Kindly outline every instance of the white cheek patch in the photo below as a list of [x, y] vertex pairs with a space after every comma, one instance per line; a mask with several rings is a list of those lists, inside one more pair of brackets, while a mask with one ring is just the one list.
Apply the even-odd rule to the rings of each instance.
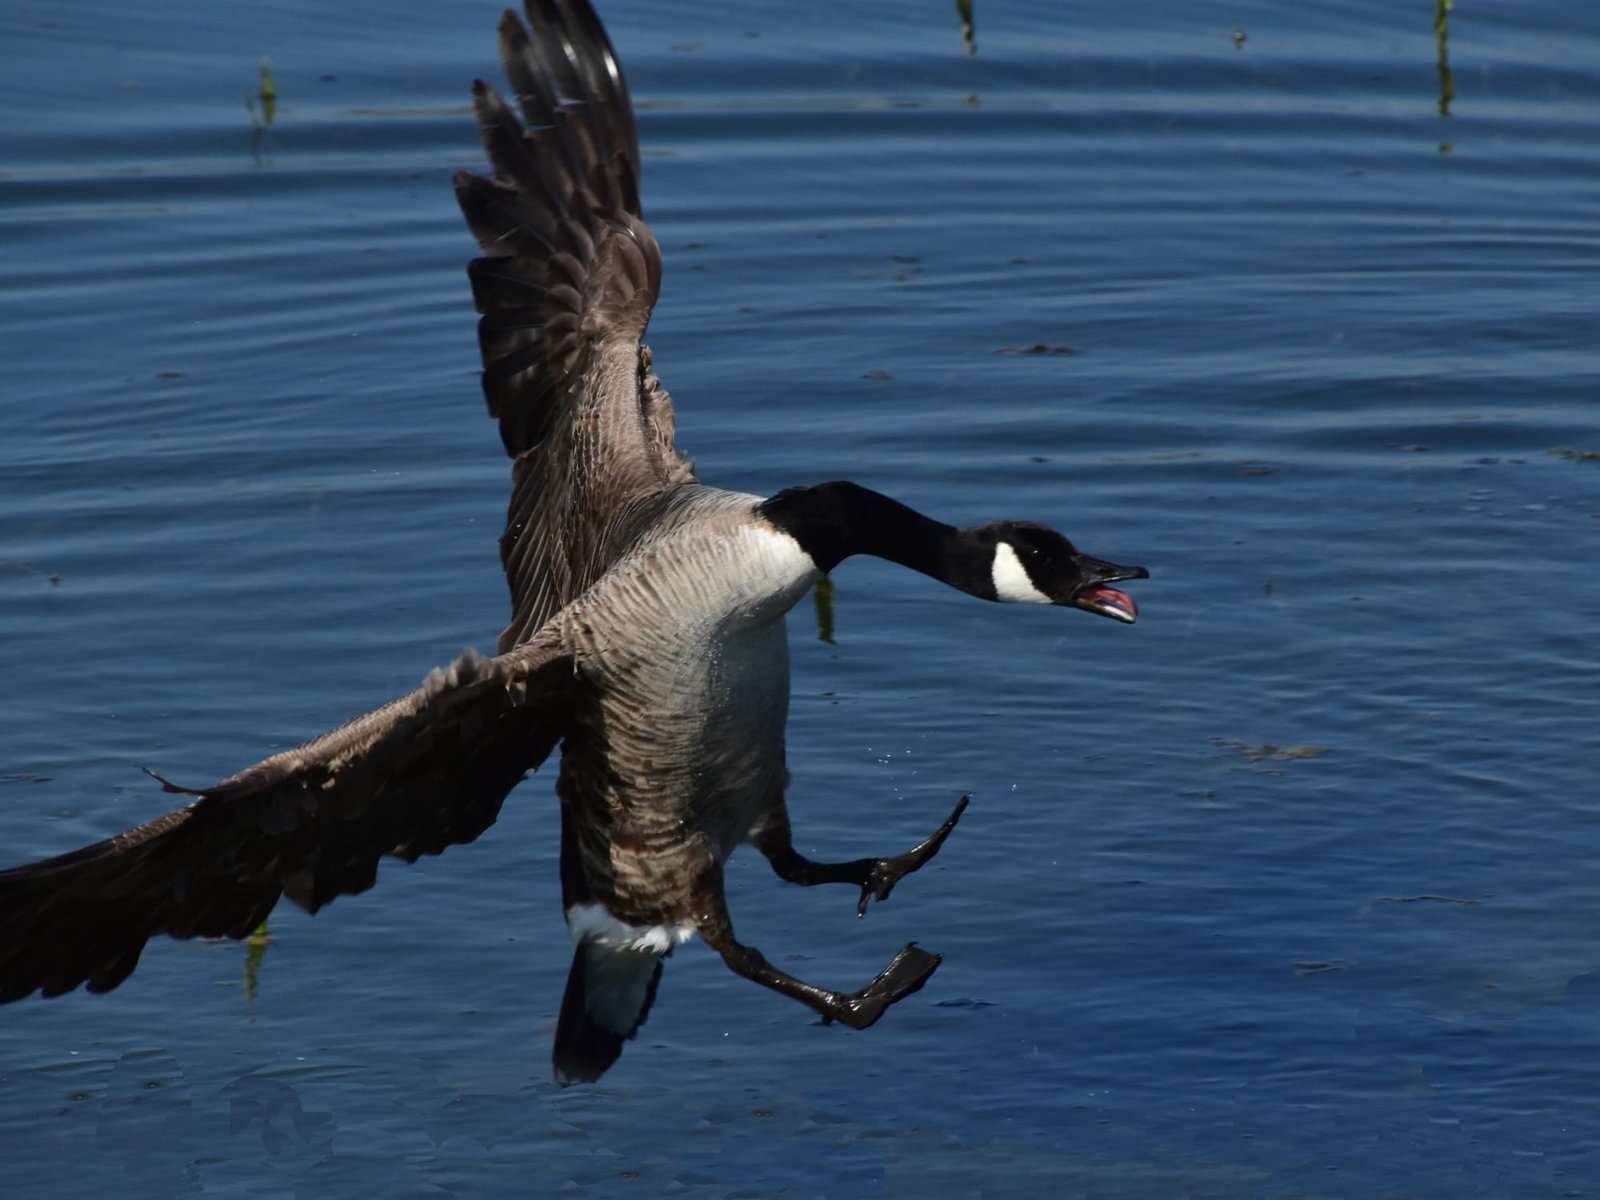
[[1021, 602], [1051, 604], [1052, 600], [1034, 585], [1012, 546], [1004, 541], [998, 541], [992, 565], [992, 580], [997, 599], [1003, 602]]

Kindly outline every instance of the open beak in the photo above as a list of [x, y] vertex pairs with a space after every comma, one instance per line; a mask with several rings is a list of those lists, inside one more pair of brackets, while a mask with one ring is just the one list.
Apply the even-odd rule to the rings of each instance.
[[1129, 624], [1134, 623], [1137, 617], [1137, 607], [1131, 596], [1107, 584], [1120, 581], [1149, 578], [1149, 572], [1142, 566], [1124, 566], [1084, 556], [1077, 561], [1080, 571], [1085, 581], [1073, 595], [1071, 603], [1079, 608]]

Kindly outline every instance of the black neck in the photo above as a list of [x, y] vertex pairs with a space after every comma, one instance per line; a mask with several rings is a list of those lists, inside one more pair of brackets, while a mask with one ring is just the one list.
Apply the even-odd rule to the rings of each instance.
[[758, 510], [769, 522], [794, 537], [823, 573], [829, 572], [847, 557], [863, 553], [895, 562], [982, 598], [993, 599], [990, 567], [994, 547], [984, 548], [974, 533], [935, 521], [886, 496], [845, 480], [787, 489], [761, 504]]

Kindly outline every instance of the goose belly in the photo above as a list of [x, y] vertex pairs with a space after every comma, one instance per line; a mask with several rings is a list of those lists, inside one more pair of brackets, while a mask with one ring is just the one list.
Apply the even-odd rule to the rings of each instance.
[[695, 875], [726, 858], [784, 793], [784, 733], [790, 689], [785, 614], [816, 578], [816, 569], [788, 537], [758, 531], [722, 535], [692, 555], [659, 546], [630, 572], [618, 572], [573, 607], [569, 632], [587, 688], [563, 752], [560, 791], [579, 855], [562, 870], [581, 869], [583, 886], [568, 895], [602, 902], [616, 918], [639, 926], [680, 919]]
[[780, 619], [759, 630], [737, 631], [707, 640], [696, 655], [675, 659], [673, 669], [651, 670], [634, 676], [627, 687], [609, 687], [601, 704], [602, 728], [608, 763], [606, 807], [612, 817], [614, 834], [654, 831], [662, 841], [696, 839], [721, 861], [742, 841], [763, 810], [781, 796], [785, 780], [784, 734], [788, 705], [789, 668], [784, 624]]

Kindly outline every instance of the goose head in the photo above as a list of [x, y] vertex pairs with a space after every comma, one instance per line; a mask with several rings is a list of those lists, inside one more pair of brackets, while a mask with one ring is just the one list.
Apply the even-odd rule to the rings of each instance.
[[1083, 553], [1058, 531], [1034, 522], [1004, 521], [982, 526], [970, 531], [982, 555], [987, 556], [989, 568], [984, 597], [1001, 602], [1020, 602], [1070, 606], [1130, 624], [1136, 620], [1138, 610], [1132, 598], [1109, 584], [1150, 577], [1145, 567], [1114, 564]]
[[935, 521], [893, 499], [849, 481], [834, 481], [813, 486], [790, 488], [757, 505], [757, 514], [775, 530], [793, 539], [820, 572], [827, 573], [851, 555], [866, 554], [893, 561], [985, 600], [1070, 606], [1130, 624], [1137, 619], [1137, 606], [1129, 596], [1109, 584], [1150, 577], [1145, 567], [1114, 564], [1085, 555], [1063, 535], [1045, 525], [1024, 521], [1003, 521], [963, 529]]

